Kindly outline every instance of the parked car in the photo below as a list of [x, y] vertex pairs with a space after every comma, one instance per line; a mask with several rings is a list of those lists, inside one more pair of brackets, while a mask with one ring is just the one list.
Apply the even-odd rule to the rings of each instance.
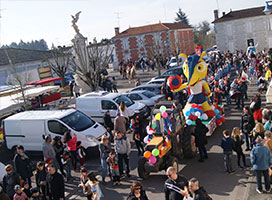
[[148, 81], [146, 84], [157, 84], [162, 85], [164, 83], [165, 79], [166, 78], [160, 78], [162, 79], [157, 79]]
[[169, 68], [177, 67], [181, 67], [186, 59], [186, 58], [179, 56], [178, 57], [179, 61], [179, 65], [178, 65], [176, 57], [171, 57], [171, 58], [168, 64]]
[[78, 140], [82, 142], [82, 146], [85, 148], [94, 147], [98, 145], [100, 139], [104, 134], [108, 135], [106, 129], [101, 125], [93, 120], [89, 117], [83, 113], [74, 109], [69, 109], [67, 110], [58, 110], [36, 111], [27, 111], [15, 114], [3, 120], [3, 127], [4, 137], [6, 144], [7, 148], [14, 150], [17, 145], [23, 145], [26, 151], [41, 151], [42, 149], [43, 137], [47, 135], [51, 135], [53, 139], [56, 136], [63, 136], [66, 131], [70, 130], [72, 134], [76, 134]]
[[157, 84], [143, 84], [141, 85], [136, 87], [132, 89], [131, 90], [131, 91], [135, 91], [144, 90], [150, 91], [156, 94], [161, 94], [161, 85]]
[[126, 96], [121, 94], [116, 93], [112, 93], [101, 91], [99, 92], [94, 92], [88, 93], [77, 98], [76, 99], [76, 109], [82, 112], [91, 117], [96, 121], [100, 123], [104, 123], [103, 121], [103, 117], [106, 111], [110, 110], [110, 114], [111, 118], [115, 118], [117, 115], [118, 110], [120, 102], [122, 101], [126, 104], [128, 111], [129, 117], [133, 117], [136, 115], [138, 115], [142, 117], [146, 117], [149, 116], [148, 109], [144, 104], [137, 102], [135, 102], [130, 99]]
[[183, 75], [183, 68], [181, 67], [174, 67], [176, 68], [172, 68], [166, 71], [162, 74], [160, 75], [162, 76], [157, 76], [151, 79], [151, 81], [164, 78], [168, 78], [169, 76], [176, 75]]
[[125, 95], [131, 99], [131, 100], [136, 101], [137, 101], [146, 105], [150, 108], [154, 107], [154, 105], [160, 101], [164, 96], [165, 95], [156, 95], [155, 93], [145, 90], [135, 90], [137, 91], [133, 91], [128, 93], [123, 94]]

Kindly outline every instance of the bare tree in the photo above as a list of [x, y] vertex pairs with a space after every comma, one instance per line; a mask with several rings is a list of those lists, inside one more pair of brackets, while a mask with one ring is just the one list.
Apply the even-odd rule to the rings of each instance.
[[61, 84], [62, 88], [63, 87], [65, 86], [65, 82], [64, 78], [66, 73], [68, 69], [70, 64], [71, 64], [71, 60], [72, 54], [69, 53], [64, 51], [64, 49], [60, 47], [60, 48], [57, 49], [57, 48], [52, 49], [51, 51], [54, 61], [55, 62], [51, 62], [47, 57], [43, 57], [43, 58], [48, 64], [55, 73], [60, 77], [62, 77]]
[[216, 44], [215, 38], [215, 34], [213, 30], [212, 32], [211, 29], [209, 22], [205, 21], [202, 21], [202, 22], [195, 26], [193, 32], [194, 36], [194, 40], [195, 44], [200, 45], [205, 49], [206, 49]]
[[73, 45], [74, 49], [77, 59], [76, 68], [75, 74], [76, 73], [82, 81], [90, 87], [92, 91], [96, 91], [98, 89], [99, 85], [99, 81], [102, 70], [106, 68], [108, 65], [111, 59], [113, 51], [113, 48], [110, 48], [110, 43], [107, 44], [106, 48], [103, 48], [103, 46], [99, 46], [96, 39], [94, 39], [92, 44], [88, 46], [86, 54], [87, 54], [87, 63], [84, 57], [84, 53], [82, 53], [82, 49], [78, 44], [77, 45], [75, 40], [73, 40], [74, 46]]

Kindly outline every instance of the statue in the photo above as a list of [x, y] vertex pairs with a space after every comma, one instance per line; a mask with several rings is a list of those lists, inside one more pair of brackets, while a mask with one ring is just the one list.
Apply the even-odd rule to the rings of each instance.
[[79, 34], [79, 30], [77, 25], [76, 24], [79, 18], [79, 14], [82, 12], [80, 10], [79, 12], [74, 15], [76, 16], [71, 15], [72, 19], [72, 26], [77, 34]]

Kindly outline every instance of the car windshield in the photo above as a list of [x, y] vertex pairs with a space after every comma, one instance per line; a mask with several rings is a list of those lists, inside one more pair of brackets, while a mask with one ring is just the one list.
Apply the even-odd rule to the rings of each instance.
[[61, 121], [63, 122], [73, 129], [73, 130], [78, 131], [83, 131], [93, 126], [95, 123], [92, 119], [87, 116], [79, 111], [76, 111], [67, 116], [62, 118]]
[[162, 74], [162, 76], [166, 75], [170, 75], [173, 74], [173, 70], [171, 69], [172, 70], [168, 70]]
[[142, 94], [147, 97], [150, 98], [154, 97], [155, 95], [156, 97], [156, 94], [152, 92], [148, 91], [144, 91]]
[[117, 97], [113, 99], [119, 106], [120, 104], [120, 102], [123, 101], [127, 107], [128, 107], [134, 104], [134, 102], [126, 96], [122, 95], [118, 96]]
[[177, 63], [176, 58], [172, 58], [174, 59], [171, 59], [170, 63], [176, 63], [176, 61]]

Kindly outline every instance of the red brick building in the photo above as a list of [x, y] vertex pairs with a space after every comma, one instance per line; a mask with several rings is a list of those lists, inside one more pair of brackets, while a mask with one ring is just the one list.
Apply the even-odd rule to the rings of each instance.
[[189, 54], [194, 53], [193, 29], [191, 26], [181, 23], [159, 23], [157, 24], [130, 28], [120, 33], [119, 32], [119, 28], [115, 28], [115, 35], [113, 38], [115, 42], [116, 53], [119, 61], [129, 61], [127, 60], [137, 61], [143, 57], [152, 58], [152, 55], [154, 55], [154, 51], [158, 51], [165, 57], [175, 55], [175, 52], [179, 52]]

